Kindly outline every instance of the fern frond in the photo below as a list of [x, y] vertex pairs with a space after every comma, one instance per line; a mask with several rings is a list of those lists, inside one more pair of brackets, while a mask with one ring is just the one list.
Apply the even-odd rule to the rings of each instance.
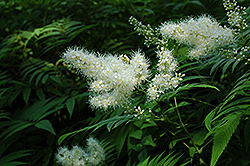
[[76, 131], [74, 131], [70, 133], [65, 134], [61, 136], [60, 137], [58, 140], [59, 145], [68, 137], [75, 134], [88, 130], [93, 129], [93, 131], [95, 131], [100, 128], [104, 126], [106, 126], [108, 130], [109, 131], [117, 127], [126, 122], [127, 123], [129, 123], [131, 121], [132, 117], [124, 115], [125, 116], [115, 116], [111, 118], [103, 120], [95, 124], [84, 128]]
[[145, 160], [137, 165], [138, 166], [173, 166], [178, 162], [182, 155], [176, 154], [172, 154], [175, 152], [173, 152], [169, 153], [166, 157], [162, 158], [162, 157], [164, 153], [162, 153], [159, 155], [151, 159], [150, 160], [150, 156]]
[[40, 44], [45, 44], [45, 47], [40, 51], [40, 55], [42, 55], [49, 51], [50, 50], [58, 46], [62, 45], [71, 41], [78, 35], [82, 32], [95, 26], [95, 24], [86, 26], [81, 22], [77, 21], [72, 21], [69, 19], [63, 19], [58, 21], [41, 28], [35, 30], [38, 32], [39, 36], [36, 41], [42, 43]]
[[250, 88], [250, 84], [249, 79], [250, 71], [246, 73], [239, 78], [236, 82], [234, 86], [231, 91], [225, 98], [227, 100], [233, 97], [238, 94], [244, 90], [249, 90]]

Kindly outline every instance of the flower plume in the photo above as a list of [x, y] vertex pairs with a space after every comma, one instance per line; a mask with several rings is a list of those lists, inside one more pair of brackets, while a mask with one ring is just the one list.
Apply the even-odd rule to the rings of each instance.
[[113, 107], [128, 103], [131, 95], [136, 86], [139, 86], [149, 75], [149, 71], [148, 69], [149, 65], [148, 61], [145, 57], [140, 51], [132, 52], [130, 60], [126, 55], [114, 56], [116, 55], [102, 55], [98, 53], [91, 53], [86, 50], [77, 47], [73, 48], [69, 48], [63, 53], [62, 57], [65, 63], [70, 65], [73, 68], [80, 74], [86, 77], [90, 80], [90, 91], [94, 93], [90, 98], [90, 102], [93, 107], [98, 108], [102, 108], [106, 109], [111, 106]]

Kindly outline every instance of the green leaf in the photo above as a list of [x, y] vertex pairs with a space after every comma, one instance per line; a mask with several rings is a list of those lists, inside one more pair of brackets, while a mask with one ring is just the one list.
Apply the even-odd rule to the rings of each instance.
[[[192, 67], [192, 65], [196, 65], [200, 63], [197, 61], [194, 62], [190, 63], [186, 63], [182, 65], [178, 68], [179, 70], [183, 68], [187, 67], [188, 69]], [[185, 71], [184, 72], [185, 74]]]
[[213, 119], [214, 115], [215, 117], [216, 109], [218, 109], [218, 106], [217, 108], [211, 111], [206, 117], [204, 121], [205, 121], [205, 125], [209, 132], [212, 132], [212, 126], [211, 128]]
[[[138, 166], [174, 166], [179, 160], [182, 155], [177, 154], [179, 153], [173, 155], [174, 152], [169, 153], [168, 155], [163, 158], [162, 157], [164, 153], [164, 152], [159, 155], [155, 156], [154, 158], [150, 160], [150, 156], [142, 162], [137, 165]], [[183, 166], [187, 164], [188, 163], [181, 165]]]
[[[32, 125], [34, 124], [26, 121], [14, 121], [12, 125], [9, 127], [3, 132], [2, 133], [0, 136], [0, 139], [1, 137], [3, 141], [4, 140], [8, 138], [14, 134], [22, 130], [31, 126]], [[5, 138], [2, 138], [3, 137]]]
[[152, 121], [147, 121], [144, 123], [143, 124], [140, 129], [143, 129], [148, 127], [157, 126], [157, 125], [154, 121], [150, 120]]
[[220, 91], [217, 87], [210, 85], [204, 84], [194, 83], [192, 84], [187, 84], [176, 89], [178, 90], [175, 91], [175, 95], [176, 94], [181, 91], [188, 90], [192, 88], [209, 88], [214, 89], [218, 91]]
[[230, 59], [232, 60], [228, 60], [227, 62], [223, 67], [222, 71], [222, 75], [224, 75], [229, 66], [234, 62], [235, 62], [235, 59]]
[[[44, 61], [39, 61], [35, 59], [33, 59], [31, 60], [27, 62], [26, 62], [22, 68], [24, 68], [21, 73], [22, 75], [23, 73], [23, 80], [25, 79], [27, 75], [33, 73], [37, 71], [40, 71], [41, 68], [45, 66]], [[30, 63], [34, 63], [35, 64], [30, 64]]]
[[75, 105], [75, 99], [73, 98], [71, 98], [66, 101], [66, 106], [68, 110], [70, 117], [71, 120], [72, 115]]
[[49, 74], [47, 74], [42, 78], [42, 82], [41, 80], [42, 84], [45, 84], [48, 78], [49, 78]]
[[[58, 106], [63, 106], [63, 104], [64, 100], [68, 97], [62, 97], [60, 98], [56, 98], [52, 100], [52, 98], [50, 98], [46, 100], [38, 101], [36, 102], [32, 105], [23, 109], [19, 116], [20, 120], [21, 119], [32, 121], [38, 121], [43, 118], [47, 116], [52, 113], [61, 108], [62, 107], [55, 107]], [[52, 110], [53, 111], [49, 113], [50, 110]]]
[[187, 76], [186, 78], [185, 76], [182, 82], [189, 81], [195, 79], [200, 79], [211, 78], [208, 76]]
[[31, 88], [26, 88], [23, 92], [23, 98], [26, 104], [27, 105], [28, 105], [29, 95], [30, 97]]
[[14, 152], [7, 154], [8, 155], [2, 157], [0, 160], [0, 165], [3, 166], [14, 166], [27, 164], [28, 163], [13, 161], [15, 160], [23, 157], [28, 156], [32, 154], [31, 152], [33, 151], [29, 150], [21, 150], [19, 151]]
[[36, 91], [36, 93], [39, 99], [41, 100], [45, 100], [45, 95], [42, 88], [37, 88]]
[[236, 67], [239, 63], [240, 61], [237, 60], [237, 62], [236, 60], [232, 67], [232, 73], [233, 73]]
[[69, 41], [73, 40], [74, 38], [82, 32], [93, 27], [94, 26], [96, 26], [96, 24], [92, 25], [85, 26], [78, 30], [74, 32], [69, 35], [70, 38]]
[[63, 135], [59, 137], [58, 142], [60, 145], [63, 141], [63, 140], [67, 138], [67, 137], [77, 133], [92, 129], [94, 130], [92, 131], [95, 131], [100, 128], [106, 125], [107, 129], [110, 131], [115, 123], [119, 123], [119, 121], [126, 122], [126, 124], [130, 122], [132, 117], [126, 116], [114, 116], [114, 117], [107, 119], [101, 121], [91, 126], [86, 127], [82, 129], [69, 133]]
[[115, 134], [117, 137], [117, 139], [115, 141], [117, 153], [118, 159], [120, 155], [124, 146], [126, 140], [130, 132], [133, 132], [133, 125], [129, 124], [127, 125], [122, 126], [120, 130], [116, 130]]
[[226, 60], [222, 59], [221, 60], [214, 64], [210, 71], [210, 75], [214, 72], [215, 68], [216, 70], [217, 68], [221, 63], [225, 61]]
[[211, 162], [210, 166], [215, 166], [219, 158], [226, 147], [231, 137], [235, 131], [237, 127], [240, 122], [241, 116], [238, 114], [234, 114], [236, 115], [230, 115], [227, 117], [226, 118], [227, 121], [221, 126], [217, 127], [214, 132], [215, 132], [213, 144], [212, 151], [212, 155]]
[[[79, 132], [79, 129], [78, 131], [74, 131], [69, 133], [63, 134], [63, 135], [59, 137], [58, 142], [58, 143], [60, 146], [62, 142], [68, 137]], [[83, 131], [82, 129], [81, 131]]]
[[54, 130], [52, 125], [49, 120], [44, 120], [37, 122], [35, 125], [35, 127], [48, 131], [54, 135], [56, 135], [55, 131]]
[[169, 145], [169, 149], [173, 149], [175, 146], [177, 142], [182, 141], [186, 139], [189, 139], [189, 137], [185, 137], [177, 139], [176, 139], [170, 142]]
[[186, 3], [195, 4], [203, 8], [203, 9], [207, 9], [206, 8], [200, 1], [192, 0], [194, 1], [186, 1], [188, 2]]
[[247, 151], [249, 146], [250, 140], [250, 119], [248, 119], [246, 124], [244, 128], [244, 133], [245, 143], [246, 151]]
[[190, 157], [192, 157], [193, 158], [196, 151], [197, 150], [193, 147], [189, 147], [189, 153]]
[[151, 135], [147, 135], [149, 136], [143, 137], [143, 139], [141, 141], [143, 145], [149, 145], [155, 147], [156, 145], [153, 140]]
[[129, 136], [134, 138], [137, 139], [141, 139], [142, 137], [142, 130], [136, 130], [136, 131], [130, 134]]
[[180, 103], [179, 103], [177, 107], [181, 107], [186, 106], [191, 104], [191, 103], [184, 101]]
[[207, 133], [208, 133], [206, 129], [201, 129], [199, 130], [193, 134], [193, 140], [196, 145], [201, 146], [204, 142], [206, 138]]
[[51, 79], [60, 85], [63, 86], [63, 85], [59, 77], [54, 75], [51, 75], [50, 78]]

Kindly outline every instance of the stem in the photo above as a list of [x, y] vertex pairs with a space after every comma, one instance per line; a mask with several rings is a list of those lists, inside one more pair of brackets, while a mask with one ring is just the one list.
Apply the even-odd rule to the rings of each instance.
[[[188, 144], [183, 141], [181, 141], [183, 144], [184, 145], [189, 149], [190, 148]], [[173, 131], [168, 130], [168, 132], [172, 134], [172, 135], [176, 137], [175, 133], [171, 132]]]
[[168, 121], [169, 123], [174, 124], [179, 126], [181, 125], [177, 123], [172, 121], [167, 117], [163, 111], [163, 108], [162, 110], [160, 103], [159, 105], [159, 101], [156, 100], [157, 103], [160, 108], [161, 112], [163, 116], [163, 119]]
[[195, 149], [196, 149], [197, 153], [201, 153], [200, 152], [197, 146], [196, 146], [194, 141], [191, 135], [187, 129], [186, 128], [181, 118], [181, 116], [177, 106], [178, 106], [177, 101], [175, 96], [174, 95], [174, 100], [177, 114], [180, 122], [180, 125], [185, 131], [188, 135], [191, 140], [192, 144], [193, 144]]
[[[160, 123], [159, 126], [165, 130], [166, 130], [175, 137], [178, 138], [175, 133], [161, 125]], [[183, 144], [185, 146], [189, 149], [190, 148], [188, 144], [181, 140], [181, 141]], [[175, 121], [174, 123], [176, 123]], [[178, 126], [180, 126], [179, 124]], [[177, 124], [178, 124], [178, 123], [177, 122]]]
[[215, 108], [218, 107], [214, 105], [201, 100], [193, 98], [183, 97], [179, 97], [182, 99], [186, 99], [200, 102], [201, 103], [211, 106]]
[[137, 14], [141, 21], [143, 21], [143, 19], [139, 13], [135, 10], [132, 4], [131, 0], [129, 1], [131, 9]]
[[213, 139], [209, 140], [205, 145], [202, 146], [203, 149], [205, 147], [213, 141]]

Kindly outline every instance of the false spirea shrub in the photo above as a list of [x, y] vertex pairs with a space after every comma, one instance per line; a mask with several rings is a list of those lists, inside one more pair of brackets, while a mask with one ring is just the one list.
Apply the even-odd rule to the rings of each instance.
[[[134, 122], [143, 119], [147, 121], [161, 121], [170, 123], [178, 126], [183, 129], [190, 141], [196, 153], [201, 154], [203, 148], [199, 149], [183, 121], [180, 112], [178, 108], [188, 103], [183, 102], [179, 105], [177, 101], [178, 93], [182, 91], [197, 87], [218, 89], [211, 85], [207, 84], [193, 83], [189, 84], [184, 72], [180, 69], [186, 65], [180, 66], [179, 62], [180, 58], [187, 59], [191, 59], [191, 61], [209, 59], [213, 55], [220, 55], [220, 62], [225, 62], [229, 65], [234, 61], [226, 62], [231, 59], [235, 60], [242, 59], [249, 61], [249, 48], [244, 38], [244, 32], [247, 27], [247, 22], [244, 18], [246, 14], [246, 8], [238, 6], [236, 1], [224, 1], [223, 5], [227, 13], [228, 21], [229, 25], [221, 25], [216, 19], [209, 15], [204, 14], [200, 16], [192, 17], [176, 21], [167, 21], [163, 23], [157, 28], [153, 28], [149, 25], [144, 25], [134, 17], [129, 18], [130, 23], [139, 34], [145, 37], [146, 46], [155, 45], [157, 50], [156, 55], [157, 61], [156, 66], [150, 66], [152, 63], [142, 51], [134, 51], [129, 55], [120, 54], [122, 55], [101, 54], [97, 52], [89, 52], [87, 49], [78, 47], [70, 47], [62, 54], [62, 58], [65, 64], [77, 71], [79, 75], [88, 80], [90, 93], [89, 102], [94, 110], [101, 109], [107, 110], [121, 107], [125, 108], [124, 114], [130, 116]], [[219, 104], [205, 120], [206, 127], [209, 131], [204, 139], [214, 134], [211, 164], [211, 166], [215, 165], [223, 151], [226, 147], [232, 135], [240, 122], [240, 115], [233, 119], [226, 119], [218, 122], [217, 126], [226, 128], [222, 130], [215, 127], [212, 129], [211, 125], [216, 111], [226, 105], [229, 99], [222, 102], [224, 104]], [[95, 126], [107, 124], [109, 131], [117, 121], [116, 127], [126, 121], [126, 118], [121, 117], [102, 121]], [[133, 97], [138, 90], [145, 94], [141, 106], [133, 103]], [[175, 109], [177, 117], [173, 123], [168, 116], [168, 113]], [[167, 103], [173, 102], [173, 104], [169, 104], [168, 110], [162, 110], [161, 100]], [[185, 48], [184, 58], [177, 54], [181, 48]], [[160, 111], [152, 110], [158, 103]], [[214, 105], [198, 100], [201, 104]], [[216, 64], [212, 69], [220, 65], [215, 62], [211, 62]], [[86, 153], [82, 152], [81, 156], [86, 156]], [[146, 109], [141, 107], [149, 105]], [[192, 101], [197, 99], [190, 98]], [[218, 120], [222, 117], [214, 119]], [[69, 153], [68, 150], [63, 149]]]

